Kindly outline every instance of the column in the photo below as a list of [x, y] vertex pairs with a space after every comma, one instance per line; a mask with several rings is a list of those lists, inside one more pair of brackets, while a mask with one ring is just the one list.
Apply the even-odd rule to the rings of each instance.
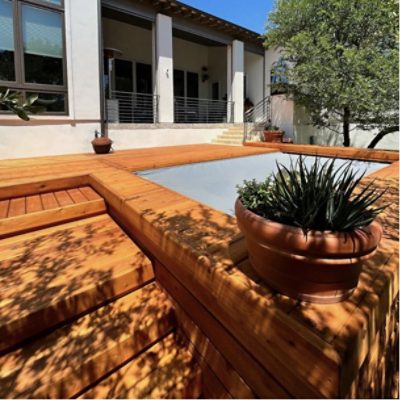
[[234, 123], [243, 123], [244, 103], [244, 45], [242, 41], [234, 40], [232, 43], [232, 81], [231, 92], [232, 100], [234, 103]]
[[159, 122], [170, 123], [174, 122], [174, 105], [173, 82], [173, 53], [172, 30], [172, 21], [171, 17], [161, 14], [157, 14], [156, 18], [155, 33], [155, 63], [156, 87], [159, 103]]

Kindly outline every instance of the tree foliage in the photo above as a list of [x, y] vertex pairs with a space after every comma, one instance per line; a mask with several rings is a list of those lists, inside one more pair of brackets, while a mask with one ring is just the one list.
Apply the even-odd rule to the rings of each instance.
[[315, 126], [333, 129], [339, 125], [344, 136], [344, 145], [350, 145], [350, 124], [355, 124], [358, 129], [368, 130], [379, 129], [382, 137], [386, 134], [398, 130], [399, 71], [398, 32], [399, 25], [398, 4], [396, 0], [277, 0], [276, 8], [269, 16], [265, 38], [266, 46], [281, 48], [283, 57], [288, 61], [289, 67], [279, 73], [285, 75], [280, 81], [285, 85], [288, 93], [296, 102], [306, 108]]

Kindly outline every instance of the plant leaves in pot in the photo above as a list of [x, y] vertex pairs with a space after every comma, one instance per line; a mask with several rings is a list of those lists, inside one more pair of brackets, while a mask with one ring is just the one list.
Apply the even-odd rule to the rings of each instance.
[[384, 192], [374, 187], [373, 182], [360, 185], [363, 175], [353, 170], [351, 161], [337, 168], [334, 159], [323, 161], [317, 157], [311, 166], [307, 166], [304, 157], [300, 156], [296, 162], [292, 161], [289, 168], [277, 163], [277, 172], [268, 177], [264, 182], [246, 181], [238, 189], [239, 196], [235, 205], [235, 209], [238, 225], [245, 238], [251, 264], [259, 276], [271, 287], [281, 293], [300, 300], [318, 303], [334, 303], [346, 299], [356, 288], [363, 263], [375, 253], [382, 236], [382, 228], [376, 217], [385, 208], [374, 205]]

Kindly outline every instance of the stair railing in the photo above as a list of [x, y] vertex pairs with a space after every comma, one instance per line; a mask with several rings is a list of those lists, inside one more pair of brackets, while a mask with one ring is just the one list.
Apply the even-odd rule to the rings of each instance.
[[265, 125], [271, 120], [271, 99], [269, 95], [262, 100], [254, 106], [245, 112], [244, 117], [244, 131], [243, 142], [249, 141], [256, 138], [260, 132], [264, 130]]

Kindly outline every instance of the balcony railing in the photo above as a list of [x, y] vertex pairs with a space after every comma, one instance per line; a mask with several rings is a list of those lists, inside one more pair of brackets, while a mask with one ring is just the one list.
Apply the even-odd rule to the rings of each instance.
[[214, 100], [183, 97], [176, 97], [174, 99], [175, 111], [175, 123], [230, 123], [233, 119], [233, 109], [234, 105], [233, 102], [220, 100]]
[[158, 122], [158, 95], [118, 91], [111, 91], [111, 98], [107, 99], [107, 122], [112, 123], [154, 123]]

